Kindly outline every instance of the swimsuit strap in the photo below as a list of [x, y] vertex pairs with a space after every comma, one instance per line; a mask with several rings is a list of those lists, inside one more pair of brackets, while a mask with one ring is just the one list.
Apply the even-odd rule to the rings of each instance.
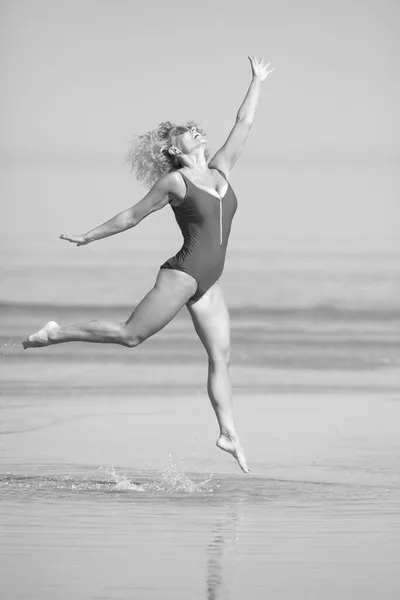
[[181, 171], [177, 170], [177, 172], [183, 177], [185, 184], [187, 179], [188, 181], [188, 179]]
[[188, 192], [188, 188], [190, 183], [191, 183], [190, 179], [185, 176], [183, 172], [177, 171], [182, 177], [185, 185], [186, 191], [185, 196], [185, 198]]

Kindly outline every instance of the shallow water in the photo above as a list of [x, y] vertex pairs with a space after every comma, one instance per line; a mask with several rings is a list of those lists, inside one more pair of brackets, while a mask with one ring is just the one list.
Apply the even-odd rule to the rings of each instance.
[[0, 480], [2, 499], [0, 517], [2, 526], [1, 561], [6, 574], [4, 592], [7, 598], [210, 598], [313, 598], [376, 598], [380, 590], [385, 589], [387, 598], [396, 598], [400, 588], [395, 572], [400, 544], [399, 516], [400, 490], [383, 487], [340, 485], [326, 483], [282, 480], [226, 474], [205, 477], [181, 472], [172, 464], [162, 472], [77, 469], [72, 465], [41, 468], [41, 475], [4, 475]]
[[[2, 437], [0, 448], [0, 561], [3, 569], [2, 592], [4, 598], [180, 599], [193, 598], [231, 599], [252, 598], [352, 598], [375, 599], [384, 588], [386, 598], [397, 598], [400, 591], [396, 568], [400, 549], [400, 476], [398, 471], [400, 406], [398, 393], [382, 388], [381, 394], [337, 393], [322, 395], [317, 389], [308, 394], [237, 394], [235, 403], [238, 424], [252, 470], [248, 476], [241, 473], [230, 456], [215, 449], [216, 425], [204, 393], [191, 395], [176, 387], [174, 395], [126, 393], [103, 394], [93, 378], [91, 394], [52, 395], [51, 383], [46, 392], [1, 397]], [[180, 377], [193, 385], [198, 373], [188, 367]], [[35, 392], [34, 364], [26, 380]]]
[[[123, 279], [120, 254], [110, 255], [108, 264], [96, 267], [96, 256], [84, 264], [73, 263], [70, 274], [63, 258], [41, 250], [16, 255], [4, 273], [0, 310], [0, 597], [6, 600], [22, 599], [185, 600], [194, 598], [248, 600], [375, 600], [383, 595], [389, 600], [400, 597], [400, 579], [397, 574], [400, 551], [400, 314], [397, 307], [399, 276], [398, 255], [335, 255], [257, 254], [259, 260], [267, 261], [270, 278], [263, 280], [258, 262], [251, 273], [244, 253], [233, 254], [225, 282], [230, 293], [233, 352], [232, 376], [237, 424], [252, 474], [243, 476], [232, 458], [216, 449], [217, 426], [205, 390], [207, 364], [203, 350], [184, 311], [159, 334], [134, 351], [112, 346], [71, 344], [23, 352], [19, 341], [51, 318], [65, 323], [97, 318], [123, 319], [129, 312], [131, 282]], [[253, 306], [243, 305], [243, 292], [249, 286], [256, 291]], [[143, 264], [134, 266], [144, 290], [149, 284], [141, 279]]]

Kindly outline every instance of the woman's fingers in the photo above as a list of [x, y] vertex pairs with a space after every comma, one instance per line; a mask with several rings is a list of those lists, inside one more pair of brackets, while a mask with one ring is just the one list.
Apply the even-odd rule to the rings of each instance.
[[257, 66], [262, 66], [260, 67], [266, 68], [270, 66], [271, 62], [268, 62], [264, 64], [264, 60], [262, 57], [260, 60], [258, 59], [254, 56], [248, 56], [249, 59], [251, 63]]
[[60, 236], [60, 240], [61, 239], [72, 242], [73, 241], [74, 241], [72, 237], [68, 235], [64, 234], [61, 234]]
[[68, 241], [72, 243], [76, 243], [79, 247], [79, 245], [83, 245], [86, 243], [85, 242], [80, 235], [78, 236], [72, 236], [64, 234], [61, 234], [59, 237], [64, 240]]
[[248, 56], [251, 64], [252, 72], [253, 70], [253, 75], [259, 78], [263, 81], [265, 80], [267, 76], [275, 70], [271, 65], [271, 62], [264, 63], [264, 58], [258, 59], [254, 56]]

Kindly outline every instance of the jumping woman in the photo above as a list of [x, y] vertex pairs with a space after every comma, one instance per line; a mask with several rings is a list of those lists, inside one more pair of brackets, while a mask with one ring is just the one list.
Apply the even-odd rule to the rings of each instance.
[[176, 255], [161, 265], [154, 287], [142, 300], [125, 323], [101, 320], [75, 324], [62, 327], [52, 321], [23, 341], [23, 348], [41, 347], [67, 342], [112, 343], [134, 348], [165, 327], [186, 304], [196, 331], [209, 357], [208, 393], [219, 424], [220, 434], [216, 443], [219, 448], [233, 455], [244, 472], [249, 471], [234, 424], [229, 370], [230, 352], [230, 334], [229, 313], [218, 281], [223, 271], [232, 220], [237, 208], [237, 198], [228, 180], [230, 172], [240, 155], [254, 120], [261, 84], [273, 70], [254, 57], [249, 57], [252, 74], [251, 83], [237, 114], [236, 122], [225, 143], [210, 160], [203, 131], [193, 122], [178, 127], [168, 121], [160, 124], [157, 128], [140, 136], [133, 142], [129, 157], [138, 180], [151, 189], [138, 203], [87, 233], [76, 235], [60, 235], [61, 239], [82, 246], [137, 226], [148, 215], [170, 204], [183, 236], [183, 246]]

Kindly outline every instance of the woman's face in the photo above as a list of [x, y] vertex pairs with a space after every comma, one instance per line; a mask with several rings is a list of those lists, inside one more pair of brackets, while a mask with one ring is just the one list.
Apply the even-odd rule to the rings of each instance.
[[177, 148], [184, 154], [189, 154], [196, 148], [200, 146], [204, 146], [206, 143], [206, 139], [194, 126], [189, 129], [188, 128], [179, 126], [180, 127], [176, 127], [171, 136], [172, 145]]

